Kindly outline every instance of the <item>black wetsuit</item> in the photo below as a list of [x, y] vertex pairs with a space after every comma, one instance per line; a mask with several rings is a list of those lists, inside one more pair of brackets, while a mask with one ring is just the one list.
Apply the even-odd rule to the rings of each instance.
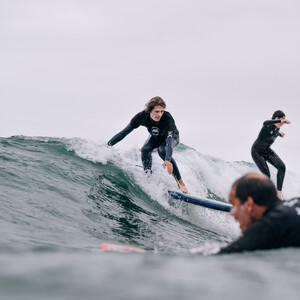
[[279, 157], [270, 147], [278, 136], [281, 136], [279, 129], [274, 125], [279, 122], [280, 124], [281, 120], [268, 120], [263, 123], [263, 126], [257, 138], [252, 147], [251, 151], [252, 157], [257, 166], [262, 173], [270, 177], [270, 172], [267, 163], [268, 161], [272, 165], [278, 170], [277, 177], [277, 190], [281, 191], [285, 174], [286, 167], [282, 160]]
[[133, 117], [129, 124], [124, 129], [109, 140], [108, 145], [112, 146], [120, 141], [131, 132], [135, 129], [142, 125], [146, 127], [150, 134], [149, 138], [147, 140], [141, 150], [142, 154], [141, 153], [143, 166], [146, 171], [151, 170], [152, 164], [152, 153], [154, 149], [158, 148], [158, 152], [160, 157], [165, 161], [166, 160], [171, 162], [173, 166], [173, 175], [177, 181], [181, 179], [181, 176], [176, 163], [172, 156], [173, 152], [173, 148], [179, 143], [179, 132], [176, 126], [173, 118], [169, 112], [165, 111], [164, 112], [159, 122], [154, 121], [150, 116], [150, 113], [145, 111], [141, 111]]
[[248, 251], [259, 250], [274, 249], [284, 247], [300, 247], [300, 198], [295, 198], [288, 201], [282, 201], [278, 199], [272, 206], [267, 209], [262, 218], [254, 222], [246, 229], [241, 237], [236, 241], [224, 248], [222, 248], [218, 254], [230, 253]]

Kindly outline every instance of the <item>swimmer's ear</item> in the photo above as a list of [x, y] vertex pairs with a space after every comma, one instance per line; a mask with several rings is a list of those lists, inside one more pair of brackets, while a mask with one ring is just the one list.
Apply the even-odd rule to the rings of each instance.
[[244, 202], [244, 207], [246, 211], [250, 214], [253, 212], [254, 208], [254, 203], [255, 205], [253, 198], [249, 196], [248, 197], [245, 203]]

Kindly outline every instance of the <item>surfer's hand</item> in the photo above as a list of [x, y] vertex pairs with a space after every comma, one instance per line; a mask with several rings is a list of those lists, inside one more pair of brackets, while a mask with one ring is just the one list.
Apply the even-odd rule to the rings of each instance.
[[173, 166], [172, 163], [166, 160], [166, 162], [165, 160], [163, 164], [162, 164], [164, 168], [167, 167], [167, 170], [169, 174], [172, 174], [173, 170]]
[[284, 137], [285, 135], [285, 133], [281, 131], [280, 132], [281, 137]]
[[280, 121], [284, 124], [290, 124], [291, 122], [290, 121], [286, 119], [283, 119]]

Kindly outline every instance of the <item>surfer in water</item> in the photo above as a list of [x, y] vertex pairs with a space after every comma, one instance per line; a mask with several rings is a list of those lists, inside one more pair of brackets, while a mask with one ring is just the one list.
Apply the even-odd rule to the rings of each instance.
[[290, 124], [291, 122], [285, 118], [285, 114], [280, 110], [278, 110], [273, 113], [272, 120], [268, 120], [263, 123], [263, 126], [257, 138], [252, 147], [251, 152], [252, 157], [255, 163], [261, 172], [269, 177], [270, 177], [270, 172], [267, 163], [268, 162], [272, 165], [278, 170], [277, 177], [277, 193], [281, 200], [283, 200], [282, 189], [286, 168], [284, 163], [274, 151], [270, 147], [278, 136], [283, 137], [286, 135], [279, 129], [285, 124]]
[[278, 198], [275, 186], [267, 175], [255, 173], [249, 173], [240, 178], [233, 183], [229, 196], [229, 200], [232, 205], [230, 213], [239, 223], [242, 232], [242, 236], [232, 243], [220, 250], [217, 254], [225, 254], [237, 252], [260, 250], [275, 249], [285, 247], [300, 247], [300, 198], [296, 198], [286, 201], [282, 201]]
[[146, 172], [151, 172], [152, 164], [152, 153], [154, 149], [158, 148], [158, 153], [164, 162], [162, 167], [167, 168], [168, 173], [173, 175], [178, 184], [179, 189], [184, 193], [187, 193], [187, 189], [181, 177], [179, 170], [175, 161], [172, 157], [173, 149], [179, 142], [179, 132], [176, 126], [173, 118], [169, 112], [165, 111], [166, 105], [163, 99], [157, 96], [151, 99], [146, 105], [145, 109], [134, 116], [130, 122], [124, 129], [109, 140], [107, 145], [112, 146], [120, 141], [135, 129], [142, 125], [146, 127], [150, 135], [141, 150], [141, 155], [143, 167]]

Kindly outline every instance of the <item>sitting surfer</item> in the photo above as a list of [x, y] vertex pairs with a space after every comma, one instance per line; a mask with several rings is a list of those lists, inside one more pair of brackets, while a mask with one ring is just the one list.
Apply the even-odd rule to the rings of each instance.
[[280, 201], [277, 195], [275, 186], [265, 174], [249, 173], [234, 182], [229, 195], [229, 200], [233, 206], [232, 207], [230, 213], [239, 223], [243, 234], [238, 240], [223, 248], [218, 252], [221, 254], [254, 250], [274, 249], [284, 247], [300, 247], [300, 198], [294, 198], [288, 201]]
[[130, 122], [124, 129], [109, 140], [107, 145], [112, 146], [119, 142], [126, 136], [141, 125], [146, 127], [150, 135], [141, 150], [141, 155], [143, 167], [146, 172], [151, 172], [152, 164], [152, 151], [157, 148], [159, 156], [164, 160], [163, 167], [167, 169], [168, 173], [173, 175], [178, 184], [178, 186], [181, 192], [187, 193], [187, 189], [181, 177], [179, 170], [175, 161], [172, 157], [173, 149], [179, 142], [179, 132], [176, 126], [173, 118], [169, 112], [165, 111], [166, 104], [162, 98], [158, 97], [153, 97], [146, 105], [145, 109], [134, 116]]
[[278, 136], [284, 137], [284, 133], [280, 131], [280, 127], [284, 124], [290, 124], [291, 122], [285, 118], [285, 114], [280, 110], [278, 110], [273, 113], [272, 120], [268, 120], [263, 123], [263, 126], [257, 138], [252, 147], [251, 151], [252, 157], [257, 166], [262, 173], [270, 177], [270, 172], [267, 163], [268, 162], [272, 165], [278, 170], [277, 177], [277, 189], [278, 195], [283, 201], [282, 188], [286, 168], [284, 163], [279, 157], [270, 147]]

